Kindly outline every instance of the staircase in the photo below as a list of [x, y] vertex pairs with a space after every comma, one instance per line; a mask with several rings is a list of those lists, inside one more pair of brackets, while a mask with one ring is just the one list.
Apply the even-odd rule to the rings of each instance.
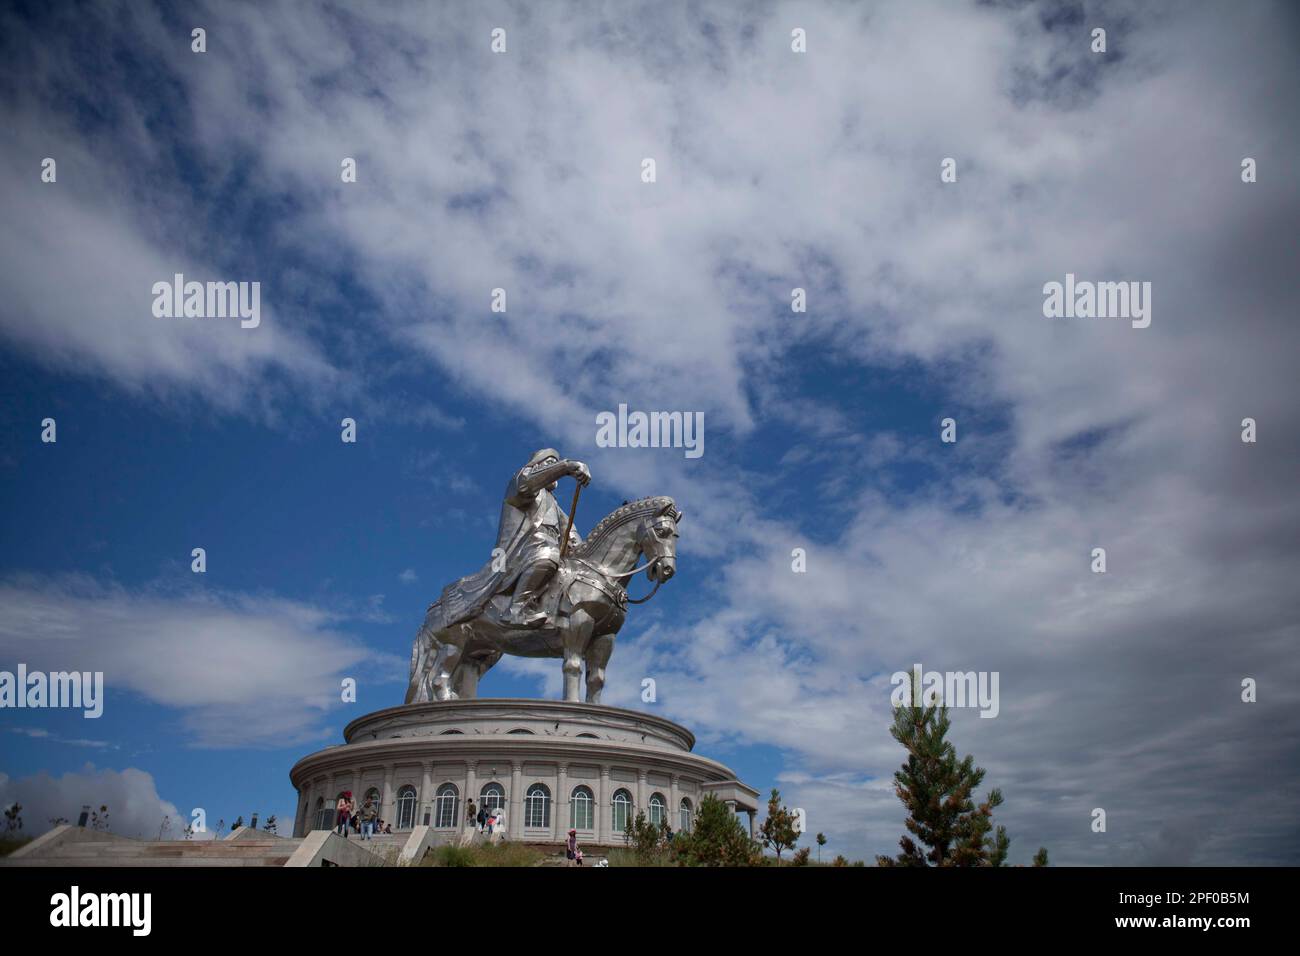
[[138, 841], [97, 833], [87, 838], [54, 842], [33, 852], [0, 860], [4, 865], [17, 866], [169, 867], [184, 866], [221, 867], [260, 866], [283, 867], [303, 840], [271, 836], [242, 838], [237, 840], [179, 841]]
[[185, 840], [151, 841], [138, 840], [63, 824], [0, 860], [0, 867], [231, 867], [396, 866], [409, 834], [392, 834], [365, 841], [353, 838], [345, 840], [331, 831], [314, 831], [303, 838], [286, 838], [244, 827], [221, 840]]

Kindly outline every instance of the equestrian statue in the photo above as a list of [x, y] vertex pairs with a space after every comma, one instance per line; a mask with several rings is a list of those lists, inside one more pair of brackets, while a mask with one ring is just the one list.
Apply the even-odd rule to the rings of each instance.
[[[585, 667], [586, 702], [599, 704], [607, 664], [629, 603], [644, 603], [675, 573], [677, 528], [683, 516], [670, 497], [658, 496], [626, 502], [593, 527], [585, 542], [572, 527], [580, 492], [592, 478], [585, 463], [561, 458], [555, 448], [538, 450], [507, 485], [493, 557], [482, 569], [447, 586], [429, 609], [414, 641], [406, 703], [477, 697], [477, 681], [504, 655], [562, 658], [564, 700], [577, 701]], [[569, 516], [552, 495], [560, 479], [568, 475], [577, 480]], [[631, 577], [642, 571], [655, 586], [645, 598], [630, 600], [625, 586]]]

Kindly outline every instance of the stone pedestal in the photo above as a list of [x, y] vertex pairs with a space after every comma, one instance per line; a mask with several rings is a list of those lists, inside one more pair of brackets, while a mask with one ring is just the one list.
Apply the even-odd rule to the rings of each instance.
[[299, 796], [294, 835], [332, 826], [334, 802], [340, 790], [352, 790], [359, 802], [373, 789], [385, 800], [381, 813], [397, 833], [422, 823], [426, 807], [441, 843], [456, 839], [466, 824], [464, 809], [467, 796], [478, 806], [500, 791], [510, 839], [539, 844], [563, 843], [571, 826], [577, 828], [580, 844], [621, 846], [624, 837], [615, 827], [615, 813], [665, 813], [674, 832], [694, 818], [700, 799], [709, 792], [743, 812], [758, 810], [758, 794], [724, 765], [693, 753], [694, 737], [688, 729], [655, 715], [603, 705], [527, 699], [477, 699], [422, 703], [389, 708], [357, 718], [344, 729], [345, 743], [303, 757], [289, 773]]

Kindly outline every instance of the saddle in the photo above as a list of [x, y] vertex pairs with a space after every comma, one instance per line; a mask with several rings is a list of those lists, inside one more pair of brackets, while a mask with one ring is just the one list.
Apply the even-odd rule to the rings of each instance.
[[572, 586], [579, 582], [590, 586], [609, 597], [613, 606], [613, 614], [625, 615], [627, 606], [627, 591], [621, 587], [609, 585], [601, 576], [581, 562], [566, 562], [553, 575], [538, 603], [539, 609], [546, 615], [545, 620], [532, 625], [519, 625], [510, 620], [510, 609], [513, 598], [512, 592], [495, 595], [483, 609], [481, 617], [504, 629], [520, 631], [528, 630], [555, 631], [563, 608], [570, 611], [573, 605], [569, 600], [569, 592]]

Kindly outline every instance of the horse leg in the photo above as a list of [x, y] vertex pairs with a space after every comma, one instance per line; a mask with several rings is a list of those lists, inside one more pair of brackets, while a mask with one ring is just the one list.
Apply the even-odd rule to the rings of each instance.
[[456, 691], [460, 699], [473, 699], [477, 697], [477, 688], [482, 676], [496, 664], [502, 655], [498, 650], [485, 655], [473, 658], [463, 658], [457, 674]]
[[408, 686], [405, 699], [406, 704], [426, 702], [430, 699], [431, 688], [428, 681], [430, 640], [425, 628], [421, 626], [413, 643]]
[[605, 680], [605, 668], [612, 654], [615, 637], [614, 632], [596, 636], [589, 645], [586, 656], [586, 703], [599, 703]]
[[429, 620], [433, 613], [431, 607], [418, 630], [413, 644], [408, 687], [405, 703], [409, 704], [414, 703], [426, 702], [433, 699], [433, 679], [435, 675], [433, 667], [438, 641], [437, 634], [430, 625]]
[[462, 647], [452, 637], [450, 633], [443, 632], [447, 640], [438, 643], [438, 652], [431, 668], [433, 675], [433, 697], [438, 700], [449, 700], [457, 698], [453, 679], [461, 657]]
[[591, 616], [581, 610], [575, 610], [569, 618], [566, 626], [562, 632], [562, 647], [564, 690], [564, 699], [569, 702], [580, 702], [580, 687], [583, 665], [583, 660], [594, 624]]
[[477, 697], [477, 687], [481, 672], [480, 662], [466, 659], [462, 661], [456, 672], [455, 687], [455, 694], [458, 699], [473, 699]]

